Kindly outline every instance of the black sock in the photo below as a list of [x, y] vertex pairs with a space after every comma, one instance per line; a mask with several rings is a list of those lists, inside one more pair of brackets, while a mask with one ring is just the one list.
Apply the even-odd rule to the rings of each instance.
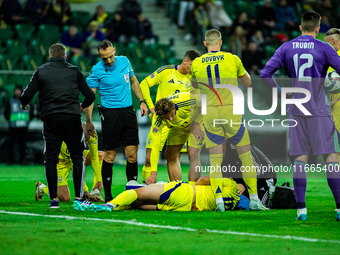
[[126, 169], [127, 182], [128, 181], [133, 180], [137, 181], [138, 173], [138, 167], [137, 162], [133, 163], [131, 163], [127, 162]]
[[102, 176], [103, 184], [105, 195], [105, 202], [111, 201], [113, 199], [111, 191], [112, 181], [113, 169], [112, 171], [113, 165], [113, 163], [108, 163], [104, 160], [103, 159], [102, 170]]

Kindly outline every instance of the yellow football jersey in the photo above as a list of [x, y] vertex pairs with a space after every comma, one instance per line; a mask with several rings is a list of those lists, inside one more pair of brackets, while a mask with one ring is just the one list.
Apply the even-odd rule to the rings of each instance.
[[[96, 130], [95, 133], [95, 137], [91, 136], [87, 143], [89, 147], [89, 151], [91, 159], [91, 164], [97, 181], [100, 182], [102, 181], [101, 171], [101, 167], [99, 162], [98, 147], [98, 136]], [[70, 169], [68, 170], [72, 170], [73, 166], [73, 165], [70, 153], [65, 142], [62, 142], [61, 148], [60, 151], [58, 158], [59, 159], [59, 163], [57, 164], [66, 164], [68, 165]], [[86, 151], [84, 149], [84, 156]]]
[[[339, 116], [340, 114], [340, 104], [338, 101], [332, 108], [332, 115], [335, 116]], [[339, 99], [340, 97], [340, 93], [336, 94], [330, 94], [330, 100], [331, 102]], [[327, 72], [327, 73], [333, 71], [334, 71], [336, 70], [331, 67], [330, 66]], [[340, 50], [337, 52], [340, 57]]]
[[65, 164], [67, 160], [67, 163], [72, 163], [72, 162], [71, 158], [70, 153], [65, 142], [62, 142], [62, 143], [60, 151], [58, 158], [59, 158], [59, 161], [64, 161]]
[[[209, 185], [195, 185], [196, 189], [196, 206], [199, 211], [214, 211], [216, 208], [216, 202], [214, 193], [211, 186]], [[232, 210], [237, 204], [240, 199], [240, 198], [238, 194], [238, 187], [235, 181], [232, 180], [227, 178], [223, 178], [223, 183], [222, 194], [225, 205], [226, 210]]]
[[190, 89], [190, 82], [191, 76], [182, 74], [177, 70], [177, 65], [170, 65], [161, 67], [154, 72], [143, 80], [140, 85], [144, 99], [145, 99], [149, 109], [154, 108], [154, 103], [151, 98], [150, 93], [150, 87], [158, 85], [156, 97], [156, 103], [160, 99], [176, 93], [184, 92], [188, 92]]
[[172, 121], [165, 119], [161, 116], [157, 116], [156, 120], [154, 124], [155, 128], [154, 128], [153, 132], [158, 132], [158, 130], [167, 125], [170, 128], [177, 127], [181, 127], [189, 132], [190, 130], [190, 113], [196, 108], [200, 108], [200, 98], [198, 95], [192, 94], [188, 92], [178, 93], [168, 96], [168, 97], [175, 105], [176, 112], [173, 120]]
[[194, 81], [201, 89], [201, 93], [207, 95], [207, 105], [210, 106], [233, 105], [233, 98], [231, 93], [229, 89], [223, 88], [216, 88], [216, 84], [224, 84], [238, 86], [238, 82], [237, 78], [244, 75], [246, 72], [244, 67], [239, 57], [230, 53], [218, 51], [219, 52], [213, 51], [196, 58], [192, 63], [191, 69], [192, 71], [192, 77]]

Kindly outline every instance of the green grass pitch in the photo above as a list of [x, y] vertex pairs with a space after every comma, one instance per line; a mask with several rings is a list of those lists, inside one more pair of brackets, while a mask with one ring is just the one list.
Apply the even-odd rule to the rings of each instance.
[[[35, 182], [42, 181], [46, 184], [44, 166], [0, 166], [0, 254], [160, 254], [319, 254], [340, 254], [340, 223], [335, 220], [335, 204], [325, 178], [309, 178], [306, 195], [308, 212], [308, 221], [304, 222], [294, 220], [296, 216], [296, 210], [271, 210], [267, 212], [238, 211], [216, 212], [152, 212], [137, 210], [99, 213], [74, 211], [71, 202], [60, 203], [61, 209], [49, 210], [49, 199], [45, 195], [43, 201], [34, 201]], [[114, 165], [112, 194], [116, 195], [124, 190], [126, 182], [125, 173], [125, 167]], [[160, 167], [158, 175], [160, 180], [166, 180], [167, 176], [165, 167]], [[88, 167], [86, 180], [91, 188], [93, 177], [92, 171]], [[291, 175], [279, 176], [278, 184], [291, 180]], [[183, 181], [187, 180], [188, 167], [183, 165]], [[74, 196], [72, 177], [69, 183], [72, 198]]]

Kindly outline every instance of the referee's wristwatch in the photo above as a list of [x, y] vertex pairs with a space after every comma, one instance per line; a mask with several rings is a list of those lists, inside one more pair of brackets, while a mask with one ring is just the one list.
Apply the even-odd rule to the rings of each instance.
[[140, 99], [140, 104], [143, 103], [145, 103], [146, 105], [146, 103], [145, 99], [141, 100]]

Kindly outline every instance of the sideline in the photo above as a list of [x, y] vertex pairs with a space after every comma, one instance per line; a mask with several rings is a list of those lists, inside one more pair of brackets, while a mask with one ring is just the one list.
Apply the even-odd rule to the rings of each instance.
[[[197, 232], [202, 231], [202, 229], [198, 229], [183, 227], [179, 227], [167, 225], [149, 224], [140, 222], [111, 219], [90, 218], [82, 217], [78, 217], [59, 215], [45, 215], [29, 213], [19, 212], [15, 212], [0, 210], [0, 214], [20, 215], [38, 217], [55, 218], [71, 220], [79, 220], [100, 221], [118, 223], [123, 223], [123, 224], [139, 226], [144, 227], [157, 228], [175, 230], [180, 230], [193, 232]], [[218, 230], [204, 229], [204, 231], [211, 233], [215, 233], [227, 235], [250, 236], [254, 237], [282, 239], [295, 240], [307, 242], [318, 243], [329, 243], [340, 244], [340, 240], [331, 240], [302, 237], [286, 235], [271, 235], [254, 233], [244, 232], [228, 231]]]

